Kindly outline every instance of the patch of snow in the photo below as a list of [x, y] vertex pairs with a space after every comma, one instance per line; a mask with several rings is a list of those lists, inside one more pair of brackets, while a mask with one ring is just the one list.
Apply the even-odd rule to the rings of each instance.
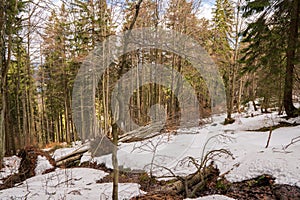
[[[147, 193], [141, 190], [140, 189], [140, 185], [136, 183], [119, 183], [119, 199], [130, 199], [136, 196], [139, 196], [145, 194]], [[98, 199], [103, 199], [108, 200], [112, 199], [112, 183], [103, 183], [98, 185], [102, 186], [100, 188], [100, 192], [97, 193], [100, 193], [100, 198]]]
[[[0, 174], [0, 179], [2, 179], [8, 177], [8, 176], [13, 174], [18, 173], [19, 165], [20, 167], [21, 158], [20, 158], [16, 156], [11, 156], [13, 157], [4, 157], [3, 160], [4, 167], [1, 169]], [[0, 181], [1, 184], [3, 182], [1, 181]]]
[[48, 152], [52, 150], [52, 148], [44, 148], [42, 149], [44, 152]]
[[[70, 169], [58, 169], [55, 171], [47, 174], [35, 176], [26, 180], [22, 184], [17, 186], [13, 188], [2, 190], [0, 192], [0, 199], [4, 200], [15, 199], [32, 199], [34, 200], [49, 199], [111, 199], [112, 187], [112, 183], [107, 183], [97, 184], [96, 181], [102, 178], [108, 174], [100, 170], [93, 169], [87, 168], [72, 168]], [[129, 199], [135, 196], [146, 193], [139, 189], [139, 185], [135, 183], [119, 183], [119, 199]]]
[[273, 113], [270, 113], [266, 114], [262, 114], [252, 117], [245, 117], [242, 115], [237, 114], [233, 117], [237, 120], [232, 124], [230, 124], [223, 127], [225, 131], [226, 130], [242, 131], [255, 130], [260, 129], [260, 128], [273, 126], [278, 124], [280, 123], [278, 122], [283, 120], [277, 114]]
[[49, 169], [52, 169], [53, 167], [45, 156], [42, 156], [38, 155], [37, 160], [37, 164], [35, 169], [35, 173], [36, 175], [40, 175], [44, 172]]
[[85, 152], [81, 158], [80, 163], [80, 164], [86, 162], [94, 162], [92, 156], [91, 152], [86, 152], [86, 154]]
[[[250, 113], [256, 112], [254, 107], [253, 102], [251, 102], [251, 101], [246, 104], [246, 109], [247, 113], [252, 114]], [[255, 101], [255, 105], [256, 104], [259, 102]]]
[[291, 118], [286, 121], [292, 124], [300, 124], [300, 117], [295, 117], [297, 118]]
[[188, 198], [184, 200], [235, 200], [232, 198], [230, 198], [226, 196], [220, 195], [208, 195], [210, 196], [205, 196], [197, 198], [192, 198], [194, 199]]
[[76, 142], [72, 142], [72, 147], [75, 147], [82, 146], [82, 141], [74, 141]]
[[[156, 137], [142, 142], [128, 143], [120, 143], [120, 149], [118, 152], [118, 162], [122, 167], [126, 168], [151, 171], [151, 163], [156, 164], [170, 168], [176, 167], [179, 160], [187, 155], [196, 156], [199, 151], [199, 145], [203, 144], [207, 136], [208, 131], [203, 130], [203, 134], [182, 134], [175, 136], [171, 136], [165, 135]], [[99, 157], [89, 158], [89, 154], [87, 152], [82, 158], [81, 162], [92, 160], [98, 163], [105, 163], [107, 167], [112, 168], [111, 154]], [[156, 175], [160, 174], [161, 169], [157, 169], [157, 166], [152, 169], [156, 171]]]
[[269, 132], [260, 133], [262, 132], [255, 133], [243, 132], [238, 133], [236, 142], [229, 145], [230, 151], [234, 154], [235, 158], [234, 163], [224, 159], [216, 163], [221, 172], [224, 173], [231, 170], [226, 176], [227, 179], [232, 182], [236, 182], [255, 177], [264, 174], [268, 174], [272, 175], [276, 178], [275, 183], [282, 184], [295, 185], [300, 186], [300, 159], [298, 153], [300, 150], [300, 142], [290, 146], [287, 150], [282, 149], [295, 137], [299, 136], [300, 130], [300, 126], [295, 127], [287, 127], [274, 130], [271, 137], [269, 148], [265, 148]]

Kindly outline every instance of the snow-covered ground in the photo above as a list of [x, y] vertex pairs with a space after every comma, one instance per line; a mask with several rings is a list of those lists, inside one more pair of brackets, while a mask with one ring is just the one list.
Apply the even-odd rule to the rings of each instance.
[[7, 177], [12, 174], [18, 173], [18, 169], [20, 165], [21, 160], [22, 159], [16, 156], [11, 156], [13, 157], [4, 157], [3, 160], [4, 168], [1, 169], [0, 174], [0, 184], [2, 184], [2, 179]]
[[[200, 160], [205, 153], [211, 150], [223, 148], [229, 150], [233, 155], [234, 159], [228, 156], [221, 156], [214, 158], [214, 162], [222, 174], [228, 172], [225, 177], [230, 181], [234, 182], [256, 177], [262, 174], [268, 174], [273, 175], [276, 179], [276, 183], [294, 185], [300, 187], [300, 142], [295, 143], [286, 148], [292, 139], [300, 136], [300, 126], [288, 127], [280, 128], [272, 131], [269, 147], [265, 148], [270, 131], [263, 132], [253, 131], [263, 127], [267, 127], [278, 124], [281, 121], [287, 121], [290, 123], [300, 123], [300, 118], [285, 120], [274, 113], [266, 114], [262, 114], [255, 112], [250, 108], [247, 113], [234, 115], [236, 120], [234, 124], [224, 126], [222, 123], [224, 121], [225, 115], [214, 116], [211, 123], [198, 127], [179, 130], [177, 135], [164, 134], [141, 142], [125, 143], [120, 143], [118, 154], [119, 163], [123, 168], [127, 168], [150, 171], [157, 176], [165, 175], [169, 172], [162, 170], [161, 166], [167, 167], [177, 174], [184, 175], [194, 172], [195, 168], [184, 158], [190, 156]], [[96, 184], [96, 180], [100, 179], [106, 175], [104, 171], [85, 168], [59, 169], [53, 172], [47, 174], [41, 175], [44, 170], [52, 166], [44, 158], [39, 156], [36, 171], [37, 175], [12, 188], [0, 191], [0, 199], [23, 199], [65, 199], [111, 199], [112, 184], [108, 183]], [[120, 199], [129, 199], [134, 196], [145, 193], [139, 189], [139, 185], [135, 183], [121, 183], [119, 189]], [[17, 171], [20, 160], [16, 157], [12, 157], [5, 160], [6, 166], [0, 174], [1, 178]], [[85, 153], [80, 162], [90, 161], [100, 163], [105, 163], [108, 167], [112, 167], [111, 160], [111, 155], [92, 158], [90, 153]], [[56, 159], [63, 157], [74, 151], [87, 148], [87, 145], [76, 144], [74, 147], [55, 150], [53, 157]], [[203, 200], [219, 199], [229, 200], [230, 198], [218, 195], [197, 198]], [[254, 117], [250, 117], [252, 113]]]
[[35, 174], [38, 175], [43, 174], [46, 170], [51, 169], [55, 166], [52, 166], [45, 156], [42, 156], [38, 155], [37, 160], [37, 164], [35, 170]]
[[188, 198], [184, 200], [234, 200], [234, 199], [221, 195], [210, 195], [209, 196], [201, 197], [192, 199]]
[[[273, 131], [270, 142], [269, 147], [265, 148], [268, 139], [269, 131], [264, 132], [252, 131], [260, 128], [278, 124], [281, 121], [286, 121], [276, 114], [272, 113], [251, 117], [240, 114], [236, 114], [236, 123], [229, 125], [222, 125], [225, 116], [215, 116], [212, 123], [201, 127], [197, 127], [179, 131], [179, 135], [161, 135], [145, 141], [126, 144], [120, 144], [118, 155], [118, 162], [123, 168], [150, 170], [157, 176], [166, 175], [168, 171], [162, 170], [161, 166], [167, 167], [177, 174], [183, 175], [192, 173], [195, 169], [190, 163], [185, 162], [187, 156], [191, 156], [200, 160], [203, 155], [210, 150], [223, 148], [228, 150], [233, 154], [234, 160], [227, 156], [217, 157], [214, 161], [217, 166], [220, 170], [221, 174], [230, 171], [226, 176], [229, 181], [236, 182], [255, 177], [264, 173], [273, 175], [276, 179], [276, 183], [294, 185], [300, 186], [300, 159], [299, 155], [300, 149], [300, 142], [291, 145], [286, 149], [283, 148], [290, 143], [292, 139], [300, 135], [300, 126], [279, 128]], [[111, 159], [111, 155], [93, 158], [90, 155], [90, 153], [86, 153], [82, 158], [81, 162], [90, 161], [100, 163], [105, 163], [108, 167], [112, 167]], [[291, 122], [299, 122], [300, 118], [288, 120]], [[210, 137], [214, 138], [207, 142]]]
[[[108, 183], [96, 184], [96, 181], [102, 178], [108, 174], [100, 170], [91, 169], [87, 168], [74, 168], [70, 169], [58, 169], [54, 172], [49, 173], [44, 175], [38, 175], [34, 177], [28, 179], [21, 184], [12, 188], [0, 191], [0, 200], [23, 199], [41, 200], [44, 199], [56, 199], [54, 200], [63, 199], [100, 199], [107, 200], [111, 199], [112, 183]], [[120, 199], [131, 199], [129, 198], [145, 193], [139, 189], [139, 185], [135, 183], [119, 183], [119, 193]]]

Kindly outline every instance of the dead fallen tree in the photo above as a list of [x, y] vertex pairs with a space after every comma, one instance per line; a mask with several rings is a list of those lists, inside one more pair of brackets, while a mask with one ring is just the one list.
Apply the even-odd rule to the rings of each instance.
[[216, 183], [218, 179], [224, 177], [225, 174], [221, 175], [218, 169], [214, 167], [213, 161], [214, 157], [220, 156], [221, 154], [233, 158], [232, 153], [225, 149], [220, 149], [216, 150], [212, 150], [206, 153], [199, 161], [192, 157], [188, 157], [180, 162], [187, 162], [193, 164], [197, 168], [196, 172], [187, 176], [183, 177], [178, 176], [173, 173], [170, 169], [163, 168], [170, 172], [177, 181], [168, 184], [161, 189], [164, 191], [168, 191], [169, 193], [173, 193], [180, 194], [188, 198], [193, 198], [198, 196], [202, 191], [207, 190], [210, 185]]
[[159, 135], [161, 130], [163, 130], [164, 124], [164, 122], [156, 122], [146, 126], [142, 126], [132, 131], [126, 133], [120, 136], [119, 139], [120, 142], [130, 142], [142, 140], [151, 138], [156, 136]]
[[163, 191], [167, 191], [167, 193], [173, 193], [180, 194], [188, 198], [191, 198], [199, 196], [199, 192], [200, 193], [208, 187], [210, 183], [216, 182], [216, 181], [219, 177], [219, 170], [214, 167], [213, 164], [209, 164], [211, 165], [207, 166], [200, 171], [196, 171], [198, 172], [192, 174], [185, 177], [182, 177], [176, 176], [177, 181], [174, 182], [170, 184], [168, 184], [162, 188]]
[[[300, 199], [300, 188], [296, 186], [292, 186], [284, 184], [276, 184], [275, 178], [267, 174], [263, 174], [256, 177], [238, 182], [230, 182], [224, 178], [218, 178], [217, 172], [214, 176], [214, 174], [209, 178], [206, 185], [203, 189], [201, 193], [199, 193], [198, 197], [209, 195], [221, 195], [236, 199]], [[185, 195], [173, 193], [166, 191], [162, 190], [158, 191], [156, 188], [160, 188], [162, 183], [164, 186], [166, 183], [159, 181], [149, 190], [142, 190], [147, 191], [147, 194], [139, 196], [132, 198], [132, 200], [143, 200], [156, 199], [177, 200], [186, 198]], [[217, 196], [214, 199], [219, 199]], [[214, 171], [214, 170], [210, 172], [214, 173]]]
[[223, 148], [221, 149], [215, 149], [209, 150], [209, 145], [212, 143], [224, 141], [224, 139], [231, 139], [228, 135], [219, 134], [211, 137], [207, 140], [203, 148], [199, 158], [195, 158], [189, 156], [179, 161], [178, 165], [193, 165], [196, 169], [194, 173], [186, 176], [179, 176], [175, 174], [172, 170], [166, 167], [154, 164], [156, 168], [160, 168], [168, 172], [169, 176], [159, 177], [160, 178], [173, 178], [176, 179], [158, 189], [167, 193], [171, 193], [184, 196], [186, 198], [191, 198], [198, 197], [203, 191], [207, 191], [212, 185], [216, 183], [219, 178], [223, 178], [228, 172], [224, 174], [220, 175], [219, 170], [215, 167], [213, 162], [222, 156], [229, 157], [234, 160], [232, 153], [228, 150]]
[[[189, 123], [185, 122], [179, 127], [178, 124], [169, 122], [168, 120], [168, 124], [165, 123], [165, 121], [157, 121], [159, 122], [154, 122], [148, 125], [144, 126], [142, 126], [136, 129], [123, 134], [119, 136], [119, 142], [130, 142], [139, 141], [152, 138], [163, 133], [173, 133], [178, 131], [178, 128], [184, 128], [194, 127], [199, 125], [193, 122]], [[205, 123], [204, 119], [201, 123], [201, 125]]]
[[56, 166], [60, 167], [63, 166], [67, 167], [72, 165], [72, 163], [77, 162], [79, 162], [84, 153], [88, 151], [90, 148], [90, 147], [89, 143], [85, 143], [85, 144], [64, 155], [60, 156], [59, 156], [56, 158], [54, 158], [56, 163]]

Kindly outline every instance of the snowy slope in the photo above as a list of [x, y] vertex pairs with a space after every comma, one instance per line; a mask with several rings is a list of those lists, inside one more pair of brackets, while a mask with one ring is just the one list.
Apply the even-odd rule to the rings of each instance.
[[[273, 130], [270, 142], [269, 147], [265, 148], [270, 131], [264, 132], [252, 131], [260, 128], [278, 124], [281, 121], [287, 121], [291, 123], [299, 123], [300, 118], [285, 120], [274, 114], [260, 114], [256, 111], [254, 117], [251, 117], [252, 110], [245, 114], [235, 114], [236, 123], [229, 125], [223, 126], [224, 115], [214, 116], [212, 122], [201, 127], [197, 127], [179, 130], [177, 135], [164, 134], [142, 142], [124, 143], [120, 144], [118, 153], [119, 163], [123, 168], [140, 169], [146, 170], [158, 176], [165, 175], [170, 175], [168, 171], [162, 169], [160, 166], [166, 167], [172, 170], [175, 174], [186, 175], [192, 173], [195, 169], [192, 165], [184, 160], [188, 155], [200, 160], [203, 152], [211, 150], [223, 148], [230, 150], [233, 155], [234, 160], [227, 156], [215, 157], [214, 162], [222, 174], [229, 171], [226, 176], [228, 180], [234, 182], [256, 177], [262, 174], [270, 174], [274, 176], [277, 183], [300, 186], [300, 141], [285, 148], [293, 138], [300, 136], [300, 126], [286, 127]], [[0, 199], [96, 199], [111, 199], [112, 183], [105, 183], [97, 184], [96, 181], [108, 174], [100, 170], [85, 168], [61, 169], [57, 169], [53, 172], [44, 175], [40, 175], [44, 170], [53, 167], [43, 157], [39, 157], [36, 171], [37, 175], [12, 188], [0, 191]], [[144, 193], [136, 183], [120, 183], [119, 190], [120, 199], [127, 199]], [[3, 177], [16, 172], [19, 165], [20, 159], [16, 157], [5, 158], [6, 166], [0, 174]], [[71, 148], [65, 148], [57, 150], [54, 154], [54, 159], [59, 159], [73, 152], [87, 148], [87, 145], [78, 144]], [[93, 158], [86, 152], [81, 161], [92, 161], [100, 163], [105, 163], [108, 167], [112, 167], [110, 155]], [[203, 200], [219, 199], [230, 200], [230, 198], [219, 195], [213, 195], [196, 199]]]
[[[167, 174], [168, 172], [157, 166], [163, 166], [169, 168], [174, 172], [181, 175], [192, 173], [195, 169], [186, 162], [181, 162], [185, 157], [190, 156], [201, 159], [203, 149], [205, 152], [210, 150], [224, 148], [230, 150], [233, 154], [234, 160], [228, 157], [220, 157], [214, 161], [222, 173], [230, 171], [226, 176], [230, 181], [234, 182], [256, 177], [258, 175], [265, 173], [273, 175], [276, 179], [276, 183], [295, 185], [300, 186], [300, 159], [299, 155], [300, 149], [300, 142], [292, 145], [284, 151], [283, 147], [290, 143], [292, 139], [300, 135], [300, 126], [292, 127], [280, 128], [273, 131], [269, 147], [265, 148], [267, 141], [269, 132], [247, 131], [275, 125], [284, 120], [276, 114], [268, 114], [258, 115], [254, 117], [248, 117], [249, 115], [236, 114], [236, 123], [224, 126], [220, 123], [225, 119], [223, 115], [214, 117], [213, 123], [201, 127], [197, 127], [186, 130], [180, 130], [178, 135], [162, 135], [146, 141], [126, 144], [121, 144], [118, 152], [119, 164], [125, 168], [140, 169], [151, 171], [158, 176]], [[105, 163], [108, 167], [112, 167], [110, 154], [102, 157], [91, 158], [87, 152], [81, 161], [94, 161], [100, 163]], [[217, 135], [222, 134], [209, 142], [205, 149], [204, 145], [209, 138]], [[300, 119], [293, 119], [294, 121]]]

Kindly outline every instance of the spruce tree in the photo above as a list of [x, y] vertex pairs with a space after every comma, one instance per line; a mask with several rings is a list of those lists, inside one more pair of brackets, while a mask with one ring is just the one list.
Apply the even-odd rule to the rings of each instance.
[[[246, 42], [249, 42], [249, 47], [245, 49], [246, 54], [245, 59], [249, 67], [254, 65], [250, 63], [259, 63], [255, 66], [266, 66], [266, 63], [271, 66], [277, 65], [282, 66], [281, 62], [285, 67], [284, 80], [284, 87], [283, 104], [288, 117], [293, 117], [299, 114], [293, 104], [293, 91], [295, 75], [294, 69], [298, 59], [296, 53], [299, 47], [299, 35], [298, 30], [300, 18], [300, 3], [296, 0], [291, 1], [285, 0], [276, 1], [270, 0], [257, 0], [253, 1], [247, 1], [247, 4], [244, 8], [245, 12], [244, 17], [249, 17], [254, 15], [258, 16], [254, 22], [248, 24], [248, 26], [244, 34], [246, 35]], [[260, 65], [261, 62], [264, 65]]]
[[232, 119], [233, 105], [233, 100], [234, 96], [233, 94], [234, 90], [235, 78], [235, 65], [234, 50], [229, 41], [234, 37], [233, 33], [234, 17], [234, 11], [232, 3], [228, 0], [217, 0], [215, 4], [215, 8], [213, 10], [213, 31], [212, 50], [215, 57], [216, 62], [222, 75], [226, 91], [227, 109], [227, 117], [225, 121], [229, 123], [235, 121]]

